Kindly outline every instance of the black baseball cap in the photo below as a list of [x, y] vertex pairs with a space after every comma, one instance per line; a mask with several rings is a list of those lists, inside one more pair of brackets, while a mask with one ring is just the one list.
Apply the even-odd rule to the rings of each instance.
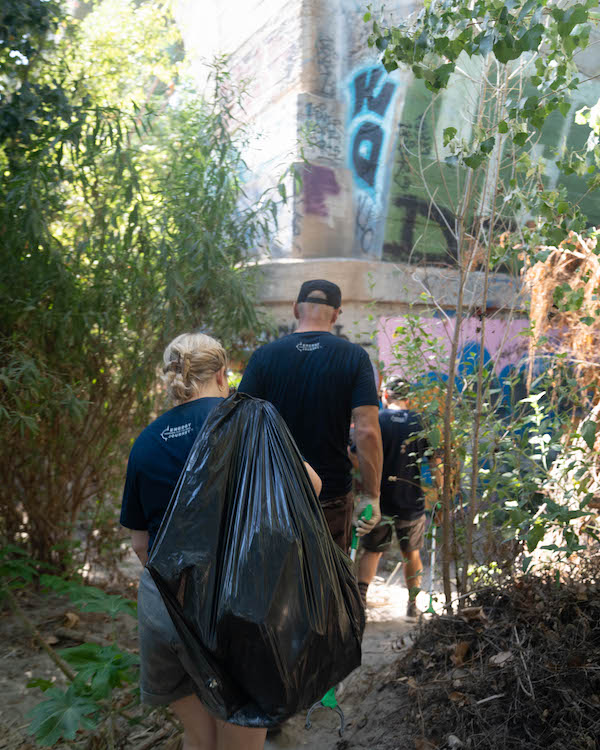
[[385, 385], [385, 389], [395, 397], [402, 400], [407, 398], [411, 390], [411, 383], [400, 377], [392, 377]]
[[[307, 281], [303, 283], [298, 294], [297, 303], [308, 302], [327, 305], [336, 308], [341, 307], [341, 290], [335, 283], [321, 279]], [[315, 291], [319, 291], [325, 294], [325, 299], [310, 295]]]

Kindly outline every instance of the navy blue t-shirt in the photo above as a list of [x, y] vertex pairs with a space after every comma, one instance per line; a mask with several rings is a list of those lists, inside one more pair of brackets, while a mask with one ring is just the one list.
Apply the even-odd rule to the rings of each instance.
[[224, 400], [218, 397], [206, 397], [187, 402], [170, 409], [146, 427], [135, 441], [130, 453], [123, 496], [120, 522], [124, 527], [134, 530], [148, 530], [150, 549], [195, 439], [212, 409]]
[[381, 491], [381, 512], [385, 515], [392, 515], [407, 521], [417, 520], [424, 512], [424, 499], [420, 481], [420, 464], [418, 459], [423, 458], [428, 448], [426, 438], [415, 436], [423, 429], [418, 416], [415, 412], [404, 410], [384, 409], [379, 412], [379, 421], [381, 429], [383, 446], [383, 465]]
[[347, 448], [352, 409], [361, 406], [378, 406], [378, 398], [373, 370], [367, 353], [362, 347], [327, 332], [304, 332], [291, 334], [258, 349], [251, 357], [239, 387], [241, 392], [270, 401], [284, 418], [303, 456], [322, 479], [323, 484], [320, 497], [321, 501], [345, 495], [352, 487], [351, 464], [347, 456]]

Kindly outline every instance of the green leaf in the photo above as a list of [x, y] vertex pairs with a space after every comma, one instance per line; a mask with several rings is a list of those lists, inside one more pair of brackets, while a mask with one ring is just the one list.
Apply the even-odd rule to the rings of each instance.
[[449, 81], [451, 75], [455, 69], [455, 63], [447, 63], [440, 66], [434, 70], [434, 76], [433, 85], [436, 90], [439, 90], [446, 87]]
[[499, 133], [504, 134], [508, 133], [508, 126], [506, 122], [507, 121], [501, 121], [498, 125], [498, 129]]
[[529, 132], [519, 132], [513, 136], [513, 141], [516, 146], [522, 146], [526, 143], [529, 136]]
[[79, 607], [81, 611], [106, 613], [114, 618], [121, 614], [126, 614], [136, 617], [136, 603], [118, 595], [108, 594], [98, 588], [82, 585], [75, 582], [65, 580], [57, 576], [42, 575], [40, 581], [43, 587], [54, 591], [60, 594], [68, 595], [71, 601]]
[[85, 643], [79, 646], [68, 649], [64, 649], [59, 652], [63, 659], [76, 670], [78, 683], [91, 686], [92, 698], [99, 699], [108, 697], [113, 689], [133, 680], [135, 676], [133, 669], [139, 662], [139, 658], [135, 655], [122, 652], [114, 646], [102, 647], [95, 644]]
[[366, 12], [363, 17], [363, 21], [366, 22], [370, 21], [371, 19], [371, 14], [370, 12]]
[[594, 449], [597, 427], [597, 423], [592, 420], [587, 420], [582, 426], [580, 430], [580, 434], [590, 450]]
[[522, 50], [518, 48], [513, 37], [508, 32], [505, 37], [498, 39], [493, 46], [493, 52], [499, 62], [505, 64], [521, 56]]
[[472, 169], [477, 169], [481, 165], [485, 158], [483, 154], [477, 153], [473, 154], [463, 158], [463, 161], [466, 166]]
[[482, 153], [487, 154], [491, 153], [494, 147], [495, 143], [495, 137], [493, 136], [483, 141], [480, 145], [480, 149]]
[[45, 692], [54, 686], [56, 684], [52, 681], [47, 679], [41, 678], [34, 678], [26, 684], [27, 689], [38, 688], [44, 692]]
[[588, 20], [589, 12], [582, 4], [577, 4], [566, 10], [561, 20], [557, 25], [557, 30], [562, 37], [568, 37], [576, 25], [584, 23]]
[[545, 527], [540, 523], [536, 523], [529, 532], [527, 536], [527, 547], [530, 552], [534, 551], [539, 544], [545, 536]]
[[74, 739], [79, 729], [94, 729], [97, 725], [97, 721], [90, 717], [98, 712], [99, 706], [88, 698], [81, 697], [76, 691], [75, 686], [71, 684], [65, 693], [57, 688], [52, 688], [46, 693], [48, 699], [40, 703], [27, 713], [26, 717], [31, 719], [31, 723], [28, 729], [28, 733], [35, 736], [37, 741], [43, 746], [52, 746], [61, 739], [70, 740]]
[[529, 51], [536, 51], [539, 47], [542, 41], [542, 37], [544, 32], [544, 28], [542, 24], [537, 24], [532, 27], [520, 37], [519, 37], [517, 41], [520, 52]]
[[480, 34], [475, 41], [479, 44], [479, 48], [480, 54], [485, 57], [492, 51], [494, 42], [494, 35], [492, 31], [487, 31]]
[[452, 139], [457, 135], [457, 129], [453, 127], [446, 127], [443, 132], [443, 146], [447, 146]]

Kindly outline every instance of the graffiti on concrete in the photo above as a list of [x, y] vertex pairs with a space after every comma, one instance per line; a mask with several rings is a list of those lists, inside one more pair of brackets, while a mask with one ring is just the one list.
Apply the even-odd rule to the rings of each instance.
[[304, 109], [304, 120], [310, 128], [310, 144], [318, 150], [319, 157], [339, 161], [342, 157], [342, 148], [341, 143], [343, 128], [340, 119], [331, 111], [331, 107], [324, 103], [316, 103], [312, 101], [306, 101]]
[[304, 201], [305, 213], [325, 217], [329, 215], [326, 199], [327, 196], [334, 196], [340, 194], [340, 188], [337, 182], [334, 170], [329, 167], [321, 166], [314, 164], [309, 164], [304, 166], [302, 179], [304, 192]]
[[[483, 352], [481, 348], [481, 318], [476, 316], [462, 321], [459, 336], [459, 359], [457, 365], [458, 388], [461, 388], [462, 379], [475, 373], [481, 355], [485, 365], [491, 368], [502, 384], [520, 366], [528, 354], [529, 339], [523, 334], [530, 326], [529, 320], [524, 318], [514, 320], [490, 319], [486, 321]], [[377, 340], [380, 358], [384, 365], [386, 373], [402, 375], [412, 382], [431, 377], [446, 379], [448, 372], [450, 350], [457, 319], [451, 318], [430, 318], [418, 321], [426, 335], [434, 338], [439, 344], [435, 347], [429, 347], [422, 365], [416, 370], [412, 367], [410, 373], [402, 364], [402, 340], [394, 335], [398, 327], [406, 324], [406, 318], [381, 319]]]
[[393, 103], [398, 85], [392, 81], [382, 66], [371, 66], [356, 71], [350, 80], [349, 89], [348, 129], [349, 141], [348, 159], [355, 187], [355, 248], [361, 252], [370, 255], [379, 253], [383, 224], [384, 162], [386, 158], [394, 109]]
[[418, 216], [435, 223], [443, 235], [446, 245], [445, 252], [440, 255], [440, 259], [448, 260], [448, 256], [456, 261], [457, 255], [457, 247], [456, 236], [450, 229], [454, 227], [455, 219], [454, 214], [448, 209], [442, 206], [433, 206], [430, 201], [407, 195], [409, 196], [398, 196], [393, 199], [393, 205], [404, 208], [405, 212], [399, 239], [394, 242], [385, 242], [383, 250], [391, 259], [403, 261], [410, 261], [416, 240], [415, 231]]
[[376, 192], [381, 157], [386, 139], [386, 118], [393, 108], [391, 104], [397, 87], [395, 83], [390, 81], [385, 71], [381, 66], [361, 70], [353, 76], [350, 86], [350, 163], [358, 189]]
[[333, 99], [336, 97], [336, 75], [335, 68], [336, 52], [334, 39], [328, 35], [320, 33], [315, 44], [315, 52], [318, 77], [318, 94], [323, 97]]
[[359, 128], [353, 139], [352, 146], [352, 163], [356, 177], [362, 181], [370, 188], [374, 188], [383, 139], [383, 131], [380, 125], [370, 122], [364, 122]]
[[367, 254], [372, 251], [375, 239], [375, 230], [376, 216], [374, 203], [370, 197], [362, 193], [358, 198], [356, 206], [355, 233], [361, 251]]
[[[386, 76], [385, 70], [381, 67], [374, 67], [355, 75], [353, 82], [354, 90], [354, 105], [352, 119], [360, 114], [365, 108], [369, 113], [384, 117], [394, 94], [396, 87], [394, 83], [385, 80]], [[381, 86], [377, 85], [381, 82]]]

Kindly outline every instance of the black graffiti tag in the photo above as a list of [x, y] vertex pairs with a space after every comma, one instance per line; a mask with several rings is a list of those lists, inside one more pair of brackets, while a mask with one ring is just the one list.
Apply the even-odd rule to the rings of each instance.
[[358, 238], [361, 251], [367, 254], [372, 250], [375, 234], [374, 224], [375, 220], [373, 202], [369, 196], [363, 194], [358, 197], [356, 214], [355, 231]]
[[[454, 226], [455, 218], [450, 210], [442, 206], [433, 206], [430, 202], [411, 195], [394, 197], [394, 205], [405, 209], [405, 216], [399, 241], [384, 244], [384, 251], [395, 260], [410, 261], [415, 242], [415, 232], [416, 220], [419, 215], [434, 222], [442, 233], [446, 243], [446, 250], [437, 250], [438, 260], [447, 260], [448, 256], [455, 261], [457, 256], [457, 244], [456, 239], [450, 228]], [[430, 256], [435, 255], [431, 251]]]
[[378, 124], [371, 122], [365, 122], [359, 128], [353, 140], [352, 149], [352, 160], [355, 172], [370, 188], [374, 187], [377, 169], [384, 135], [383, 130]]
[[396, 86], [387, 80], [379, 89], [378, 86], [385, 72], [379, 68], [373, 68], [356, 75], [353, 82], [353, 90], [354, 101], [352, 119], [363, 115], [365, 110], [368, 117], [357, 129], [352, 139], [351, 150], [351, 159], [355, 177], [372, 190], [375, 186], [384, 137], [384, 130], [380, 123], [387, 111], [393, 96]]
[[368, 110], [382, 117], [384, 116], [386, 112], [395, 90], [395, 85], [390, 82], [386, 82], [377, 95], [375, 89], [383, 73], [381, 69], [375, 68], [369, 71], [366, 71], [356, 76], [354, 80], [354, 105], [353, 118], [360, 114], [365, 103]]

